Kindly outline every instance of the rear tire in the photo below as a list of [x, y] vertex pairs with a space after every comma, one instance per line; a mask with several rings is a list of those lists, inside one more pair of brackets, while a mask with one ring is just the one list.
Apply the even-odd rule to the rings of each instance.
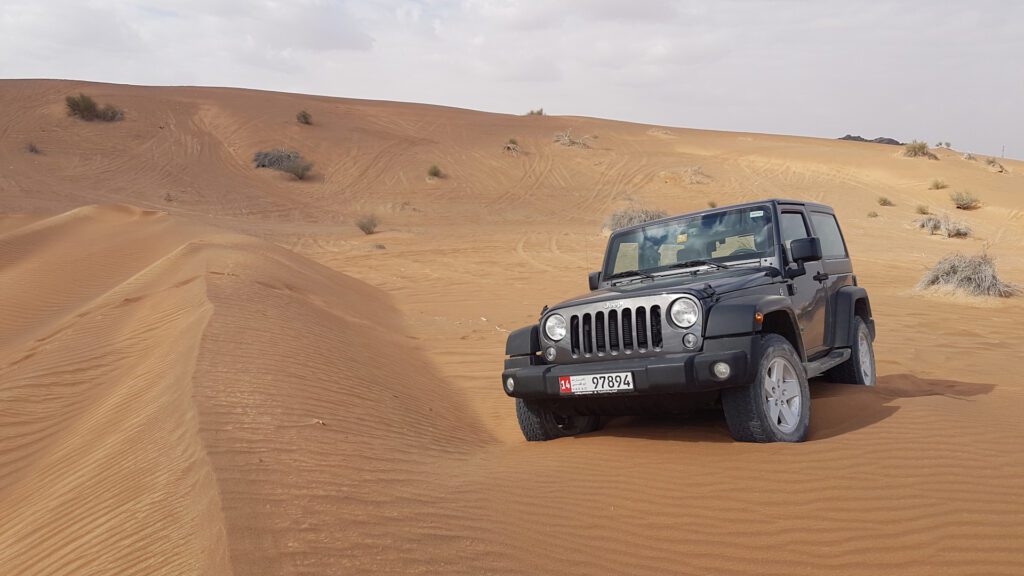
[[831, 382], [869, 386], [874, 386], [876, 382], [875, 359], [870, 331], [861, 317], [854, 316], [854, 337], [851, 347], [851, 355], [848, 360], [826, 372], [826, 376]]
[[789, 341], [777, 334], [762, 335], [760, 356], [754, 381], [747, 386], [725, 389], [722, 393], [722, 403], [730, 433], [735, 440], [747, 442], [800, 442], [805, 439], [809, 425], [810, 415], [810, 395], [806, 375], [799, 357]]
[[600, 424], [600, 417], [592, 415], [576, 415], [563, 417], [555, 413], [545, 403], [516, 398], [516, 413], [520, 428], [527, 441], [544, 441], [591, 432], [597, 429]]

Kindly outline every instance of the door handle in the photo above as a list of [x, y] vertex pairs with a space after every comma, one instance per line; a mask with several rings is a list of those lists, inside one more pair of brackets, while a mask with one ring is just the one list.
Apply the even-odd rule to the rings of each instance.
[[813, 279], [820, 282], [823, 282], [828, 279], [830, 275], [823, 271], [818, 273], [813, 276]]

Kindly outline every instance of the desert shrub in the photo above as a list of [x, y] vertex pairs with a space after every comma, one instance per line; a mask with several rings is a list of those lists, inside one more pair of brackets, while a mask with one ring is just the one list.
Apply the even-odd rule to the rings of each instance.
[[538, 108], [540, 109], [532, 110], [532, 109], [528, 111], [527, 115], [532, 116], [541, 116], [545, 115], [543, 108]]
[[428, 176], [435, 178], [443, 178], [444, 174], [438, 165], [434, 164], [430, 166], [427, 172]]
[[972, 161], [976, 161], [976, 156], [971, 153], [967, 152], [969, 153], [964, 154], [963, 157], [964, 160]]
[[613, 213], [607, 218], [605, 223], [608, 228], [614, 231], [623, 228], [666, 217], [667, 213], [661, 210], [650, 209], [636, 206], [630, 206]]
[[931, 234], [935, 234], [941, 230], [941, 219], [938, 217], [933, 215], [929, 215], [916, 221], [919, 227], [919, 228], [926, 230]]
[[884, 196], [879, 196], [876, 202], [881, 206], [886, 207], [890, 207], [895, 205], [889, 198]]
[[590, 148], [590, 145], [585, 141], [594, 137], [592, 136], [585, 136], [578, 138], [571, 137], [571, 129], [565, 129], [567, 130], [554, 134], [553, 141], [563, 146], [581, 148]]
[[717, 208], [718, 206], [717, 202], [713, 200], [711, 200], [707, 202], [708, 207], [711, 208]]
[[923, 218], [917, 220], [918, 227], [927, 231], [932, 235], [937, 234], [941, 234], [948, 238], [965, 238], [971, 236], [972, 230], [966, 222], [952, 220], [947, 214], [940, 218], [934, 215], [928, 215]]
[[926, 142], [923, 142], [915, 140], [910, 143], [904, 145], [904, 156], [911, 157], [925, 157], [930, 159], [937, 160], [937, 156], [929, 150]]
[[940, 179], [933, 179], [929, 186], [929, 190], [938, 190], [948, 188], [948, 184], [944, 180]]
[[951, 148], [951, 143], [948, 141], [947, 140], [944, 144], [944, 147], [948, 149]]
[[35, 154], [37, 155], [42, 153], [41, 151], [35, 143], [30, 142], [25, 145], [25, 151], [31, 154]]
[[950, 197], [956, 208], [964, 210], [972, 210], [980, 207], [980, 200], [968, 191], [958, 191], [960, 192], [951, 193]]
[[295, 176], [299, 180], [304, 180], [310, 173], [313, 167], [313, 163], [305, 160], [301, 157], [284, 164], [278, 170]]
[[993, 157], [988, 157], [985, 161], [986, 165], [993, 169], [997, 172], [1001, 173], [1005, 172], [1005, 167]]
[[939, 217], [933, 215], [929, 215], [916, 221], [918, 225], [918, 227], [927, 231], [931, 234], [936, 234], [941, 230], [942, 222]]
[[164, 194], [163, 199], [166, 202], [170, 203], [175, 202], [177, 198], [176, 195], [169, 191]]
[[974, 255], [967, 255], [959, 253], [953, 253], [942, 258], [924, 275], [917, 285], [918, 290], [934, 287], [943, 287], [975, 296], [1009, 297], [1021, 294], [1021, 286], [1001, 280], [998, 276], [993, 259], [985, 253]]
[[971, 228], [965, 221], [953, 221], [947, 216], [943, 216], [942, 231], [947, 238], [966, 238], [970, 236], [972, 232]]
[[928, 215], [930, 214], [930, 210], [928, 206], [926, 205], [921, 204], [917, 205], [915, 210], [917, 214], [924, 215]]
[[509, 138], [503, 146], [503, 152], [510, 154], [514, 156], [518, 156], [521, 152], [521, 150], [516, 139], [514, 138]]
[[696, 185], [705, 184], [711, 177], [704, 173], [701, 166], [693, 166], [686, 168], [683, 172], [687, 179], [687, 184]]
[[873, 211], [871, 211], [867, 213], [867, 217], [870, 218], [876, 218], [879, 216], [877, 212]]
[[268, 151], [258, 151], [254, 156], [254, 163], [256, 168], [267, 168], [288, 173], [294, 175], [297, 179], [302, 180], [306, 178], [312, 169], [313, 164], [303, 158], [299, 152], [283, 149], [275, 149]]
[[256, 168], [264, 168], [279, 169], [286, 164], [302, 158], [300, 152], [284, 149], [273, 149], [268, 151], [259, 151], [255, 153], [253, 160]]
[[357, 226], [364, 234], [369, 235], [375, 232], [379, 222], [375, 215], [370, 214], [360, 217], [356, 224]]
[[305, 110], [301, 110], [303, 111], [298, 112], [296, 116], [297, 121], [301, 124], [308, 125], [312, 125], [312, 117], [310, 113]]
[[96, 120], [109, 122], [116, 121], [123, 119], [123, 111], [109, 104], [100, 106], [89, 96], [80, 93], [78, 96], [66, 96], [66, 105], [69, 115], [74, 116], [86, 121], [92, 121]]

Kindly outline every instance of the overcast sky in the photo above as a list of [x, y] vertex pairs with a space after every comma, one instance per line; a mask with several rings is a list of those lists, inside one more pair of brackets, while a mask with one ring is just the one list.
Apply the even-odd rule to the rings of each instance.
[[837, 137], [846, 133], [951, 142], [955, 148], [980, 153], [1024, 157], [1024, 1], [797, 1], [722, 0], [703, 2], [649, 0], [1, 0], [0, 5], [0, 78], [65, 78], [135, 84], [235, 86], [351, 97], [422, 102], [517, 114], [542, 106], [550, 114], [575, 114], [687, 127]]

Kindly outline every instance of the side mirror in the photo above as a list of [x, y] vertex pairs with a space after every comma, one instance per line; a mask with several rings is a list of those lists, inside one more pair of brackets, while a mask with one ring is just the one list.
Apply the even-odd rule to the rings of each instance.
[[807, 262], [820, 261], [822, 258], [822, 252], [819, 237], [808, 237], [794, 240], [790, 242], [790, 257], [793, 262], [800, 264]]
[[588, 274], [589, 288], [592, 291], [597, 290], [599, 286], [601, 273], [599, 272], [592, 272]]

